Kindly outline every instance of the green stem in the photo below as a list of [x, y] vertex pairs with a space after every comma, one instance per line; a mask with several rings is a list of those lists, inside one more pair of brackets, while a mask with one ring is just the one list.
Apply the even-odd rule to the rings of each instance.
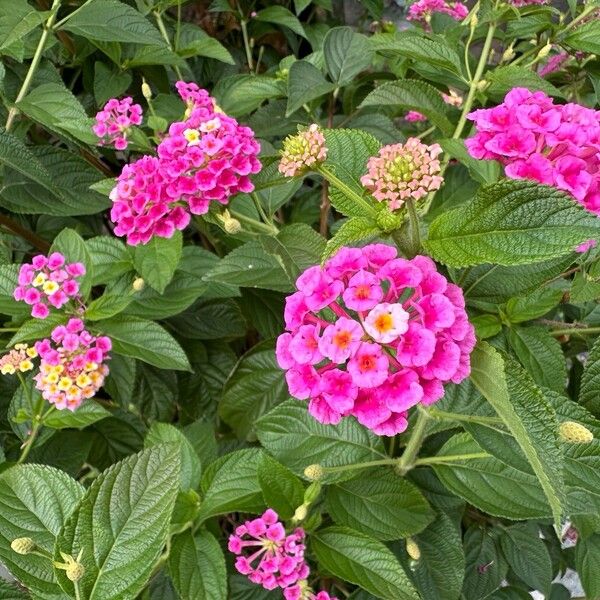
[[600, 334], [600, 327], [574, 328], [557, 329], [550, 332], [552, 336], [571, 335], [596, 334]]
[[398, 470], [402, 475], [409, 471], [415, 464], [416, 457], [420, 449], [424, 439], [429, 416], [424, 412], [420, 412], [417, 417], [417, 420], [404, 452], [398, 462]]
[[480, 82], [488, 60], [496, 28], [495, 24], [491, 23], [488, 30], [482, 51], [474, 76], [470, 83], [469, 91], [463, 107], [461, 115], [454, 133], [452, 137], [456, 139], [460, 138], [466, 123], [467, 116], [471, 110], [479, 82]]
[[427, 409], [427, 412], [431, 418], [438, 419], [465, 422], [470, 422], [484, 424], [501, 424], [504, 422], [498, 417], [491, 417], [472, 415], [466, 415], [457, 413], [447, 412], [434, 408]]
[[259, 198], [255, 192], [251, 192], [251, 197], [258, 212], [260, 216], [264, 223], [271, 227], [276, 228], [273, 223], [266, 213]]
[[246, 223], [257, 230], [264, 232], [270, 235], [277, 235], [279, 232], [278, 228], [273, 224], [269, 225], [256, 220], [256, 219], [244, 215], [230, 210], [230, 215], [242, 223]]
[[23, 443], [21, 454], [16, 464], [20, 464], [24, 463], [28, 456], [33, 446], [42, 425], [41, 421], [37, 415], [32, 424], [32, 429], [27, 440]]
[[242, 33], [244, 45], [249, 71], [252, 72], [254, 69], [254, 64], [248, 34], [247, 26], [247, 22], [245, 18], [241, 17], [240, 22]]
[[[173, 51], [173, 47], [171, 43], [170, 39], [160, 12], [156, 10], [155, 16], [159, 30], [169, 49]], [[173, 65], [173, 69], [174, 69], [179, 79], [182, 80], [183, 76], [180, 69], [177, 65]]]
[[368, 202], [341, 180], [331, 171], [323, 165], [319, 165], [315, 170], [320, 174], [332, 185], [337, 188], [349, 198], [353, 200], [358, 205], [372, 218], [376, 218], [377, 214], [375, 210]]
[[599, 8], [593, 2], [591, 5], [587, 7], [574, 19], [567, 24], [561, 31], [561, 35], [568, 31], [580, 22], [591, 13]]
[[453, 462], [472, 459], [480, 459], [492, 456], [484, 451], [479, 453], [473, 453], [457, 455], [439, 456], [428, 457], [416, 459], [413, 466], [421, 466]]
[[418, 254], [419, 254], [421, 247], [421, 241], [419, 221], [416, 209], [414, 204], [414, 200], [409, 198], [406, 203], [409, 219], [410, 245], [410, 251], [411, 255], [406, 258], [412, 258]]
[[75, 597], [76, 600], [81, 600], [79, 585], [78, 581], [75, 581], [74, 583]]
[[13, 124], [15, 118], [19, 111], [17, 104], [25, 97], [29, 90], [35, 73], [39, 65], [48, 36], [54, 24], [61, 0], [54, 0], [51, 9], [51, 13], [44, 26], [44, 28], [30, 65], [24, 81], [15, 100], [14, 105], [10, 108], [5, 126], [6, 131], [10, 130]]
[[325, 474], [343, 472], [351, 470], [358, 470], [368, 468], [373, 466], [392, 465], [397, 464], [399, 459], [395, 458], [386, 458], [388, 459], [383, 459], [352, 464], [333, 467], [321, 467]]
[[53, 29], [58, 29], [62, 27], [66, 22], [82, 10], [86, 5], [90, 4], [90, 3], [95, 0], [86, 0], [84, 3], [75, 10], [63, 18], [63, 19], [56, 23], [56, 24]]
[[422, 139], [426, 137], [428, 135], [434, 132], [436, 128], [436, 126], [432, 126], [427, 129], [416, 136], [417, 138]]

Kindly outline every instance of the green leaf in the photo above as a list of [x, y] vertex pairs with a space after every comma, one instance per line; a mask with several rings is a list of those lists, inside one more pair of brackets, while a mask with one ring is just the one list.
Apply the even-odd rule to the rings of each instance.
[[414, 567], [413, 575], [417, 588], [423, 597], [432, 600], [458, 600], [462, 589], [465, 566], [465, 558], [460, 533], [449, 517], [444, 512], [440, 512], [434, 521], [422, 532], [416, 536], [415, 540], [419, 548], [421, 556]]
[[114, 70], [101, 61], [95, 62], [94, 81], [94, 96], [98, 105], [103, 106], [110, 98], [121, 96], [128, 88], [132, 81], [132, 76], [129, 72]]
[[220, 79], [212, 92], [223, 111], [232, 116], [239, 117], [251, 112], [260, 106], [265, 100], [269, 100], [286, 95], [284, 82], [275, 78], [264, 75], [235, 75]]
[[245, 287], [269, 289], [277, 291], [289, 292], [293, 289], [291, 282], [280, 262], [277, 258], [265, 252], [259, 242], [251, 241], [233, 250], [205, 275], [206, 281], [213, 281]]
[[85, 242], [91, 257], [93, 268], [93, 284], [106, 283], [128, 272], [133, 269], [131, 257], [126, 247], [119, 239], [102, 236], [98, 236], [89, 239]]
[[547, 548], [539, 534], [539, 527], [532, 523], [515, 524], [505, 529], [503, 534], [500, 538], [500, 543], [503, 553], [511, 568], [519, 578], [534, 589], [548, 595], [553, 575], [552, 562]]
[[[490, 458], [459, 460], [434, 465], [434, 470], [444, 485], [452, 492], [486, 513], [499, 517], [517, 520], [551, 517], [552, 512], [548, 504], [543, 490], [536, 477], [513, 468], [495, 458]], [[459, 434], [452, 437], [437, 454], [437, 456], [453, 456], [477, 453], [483, 451], [468, 434]]]
[[342, 246], [351, 246], [361, 242], [369, 241], [382, 233], [375, 221], [368, 217], [352, 217], [344, 222], [331, 239], [327, 243], [322, 259], [325, 260], [337, 252]]
[[44, 426], [54, 429], [60, 429], [71, 428], [82, 429], [98, 421], [110, 416], [110, 412], [93, 399], [88, 399], [78, 408], [74, 411], [64, 410], [54, 411], [44, 418]]
[[272, 5], [257, 12], [254, 18], [258, 21], [260, 21], [284, 26], [290, 29], [295, 33], [303, 37], [306, 37], [303, 27], [297, 17], [288, 9], [279, 5]]
[[476, 525], [471, 525], [466, 532], [464, 537], [465, 557], [465, 577], [463, 585], [463, 597], [475, 600], [486, 598], [492, 592], [499, 588], [507, 572], [507, 564], [503, 559], [489, 531]]
[[579, 403], [597, 417], [600, 417], [600, 338], [597, 338], [587, 359], [582, 377], [579, 395]]
[[331, 82], [327, 81], [319, 69], [306, 60], [298, 60], [291, 65], [288, 76], [288, 99], [286, 111], [286, 117], [290, 115], [307, 103], [328, 93], [335, 89], [335, 85]]
[[[144, 587], [167, 540], [169, 523], [178, 489], [180, 464], [178, 446], [163, 444], [143, 451], [114, 465], [92, 482], [76, 510], [64, 526], [57, 540], [54, 559], [61, 562], [60, 551], [77, 557], [81, 550], [81, 562], [86, 570], [79, 583], [81, 597], [91, 600], [113, 600], [136, 597]], [[74, 595], [73, 583], [67, 578], [64, 571], [55, 568], [55, 573], [61, 585], [70, 595]]]
[[387, 469], [377, 469], [364, 472], [358, 478], [327, 487], [327, 511], [337, 524], [348, 526], [383, 541], [395, 540], [413, 535], [423, 530], [433, 519], [434, 513], [421, 493], [414, 485]]
[[575, 548], [575, 561], [577, 572], [580, 578], [587, 597], [590, 598], [596, 598], [600, 596], [600, 580], [597, 575], [600, 570], [600, 533], [596, 533], [587, 538], [579, 539]]
[[347, 527], [331, 527], [314, 532], [311, 537], [311, 545], [321, 568], [337, 577], [359, 586], [375, 596], [387, 600], [418, 600], [419, 596], [399, 562], [389, 549], [380, 542]]
[[508, 180], [481, 188], [475, 199], [438, 217], [429, 227], [429, 236], [424, 245], [434, 259], [450, 266], [463, 267], [485, 263], [512, 265], [531, 263], [567, 255], [578, 244], [597, 235], [600, 224], [597, 219], [565, 194], [553, 188], [526, 181]]
[[559, 343], [544, 327], [531, 326], [529, 327], [510, 327], [507, 332], [507, 339], [520, 362], [527, 370], [537, 384], [560, 392], [564, 390], [567, 379], [566, 361]]
[[98, 328], [104, 334], [111, 338], [114, 352], [141, 360], [162, 369], [188, 370], [190, 366], [186, 354], [175, 339], [161, 326], [151, 321], [130, 317], [120, 316], [104, 320], [99, 324]]
[[475, 331], [478, 339], [485, 339], [497, 335], [502, 329], [502, 323], [500, 319], [497, 315], [485, 314], [469, 318], [471, 324], [475, 327]]
[[165, 238], [154, 236], [147, 244], [136, 246], [133, 250], [133, 260], [135, 268], [145, 282], [161, 294], [165, 291], [166, 286], [170, 283], [179, 264], [182, 254], [182, 233], [178, 231], [170, 238]]
[[182, 490], [196, 489], [199, 485], [202, 472], [200, 460], [191, 443], [183, 433], [173, 425], [166, 423], [162, 423], [154, 422], [146, 436], [144, 444], [147, 449], [162, 444], [175, 444], [179, 446], [181, 467], [180, 476]]
[[84, 241], [78, 233], [72, 229], [63, 229], [54, 240], [50, 252], [61, 252], [65, 257], [66, 263], [82, 263], [86, 270], [85, 274], [81, 277], [77, 278], [79, 285], [79, 292], [82, 297], [86, 299], [91, 289], [93, 277], [93, 267], [91, 257]]
[[56, 313], [51, 313], [45, 320], [33, 318], [26, 321], [19, 327], [19, 329], [9, 341], [7, 346], [13, 346], [18, 343], [36, 341], [45, 337], [49, 337], [53, 329], [57, 326], [62, 324], [66, 324], [67, 320], [67, 316], [61, 312]]
[[414, 110], [423, 114], [446, 135], [451, 135], [454, 127], [445, 115], [447, 108], [439, 92], [431, 85], [419, 80], [406, 79], [380, 85], [367, 95], [360, 105], [361, 108], [373, 106], [383, 106], [394, 107], [398, 110], [406, 111]]
[[507, 357], [504, 361], [498, 352], [484, 342], [477, 346], [471, 356], [472, 364], [471, 380], [502, 419], [512, 433], [531, 465], [548, 499], [555, 522], [559, 528], [563, 512], [564, 490], [562, 482], [562, 461], [557, 438], [558, 425], [556, 415], [540, 390], [536, 387], [528, 374], [514, 361]]
[[[305, 467], [314, 464], [319, 464], [324, 467], [333, 467], [386, 458], [382, 440], [351, 418], [344, 419], [339, 425], [323, 425], [310, 416], [304, 403], [289, 399], [258, 420], [256, 424], [258, 438], [263, 446], [280, 462], [297, 474], [303, 475]], [[326, 474], [323, 481], [336, 482], [350, 478], [355, 474], [351, 470], [342, 472]]]
[[18, 284], [18, 273], [21, 265], [3, 264], [0, 267], [0, 313], [11, 315], [27, 314], [31, 311], [22, 303], [14, 300], [13, 293]]
[[17, 583], [13, 584], [0, 578], [0, 597], [4, 600], [31, 600], [31, 596], [26, 592], [21, 589]]
[[270, 342], [264, 342], [253, 348], [242, 357], [231, 374], [225, 385], [219, 406], [219, 414], [223, 421], [233, 428], [237, 436], [243, 439], [255, 439], [254, 427], [257, 419], [289, 397], [284, 371], [278, 366], [275, 357], [274, 344]]
[[508, 300], [505, 312], [507, 317], [511, 323], [519, 323], [535, 319], [541, 317], [547, 313], [559, 303], [563, 295], [563, 290], [547, 287], [540, 287], [530, 293], [521, 295]]
[[304, 502], [304, 488], [300, 480], [288, 469], [272, 458], [268, 454], [263, 453], [257, 472], [258, 478], [266, 505], [275, 510], [279, 515], [281, 519], [286, 520], [292, 518], [296, 509]]
[[207, 531], [202, 531], [194, 536], [189, 530], [180, 534], [173, 539], [169, 556], [169, 572], [181, 600], [227, 600], [227, 577], [225, 561], [220, 545], [213, 535]]
[[178, 41], [177, 54], [185, 58], [190, 58], [196, 56], [201, 56], [214, 59], [224, 63], [233, 65], [235, 62], [229, 51], [216, 39], [207, 34], [204, 30], [191, 23], [181, 23]]
[[323, 44], [323, 50], [326, 66], [331, 79], [339, 87], [347, 85], [362, 71], [370, 66], [372, 58], [372, 53], [368, 38], [355, 32], [349, 26], [331, 28], [325, 37]]
[[255, 448], [237, 451], [227, 454], [210, 464], [204, 473], [201, 484], [201, 489], [204, 495], [198, 518], [200, 522], [217, 515], [233, 512], [253, 512], [257, 513], [264, 509], [265, 504], [258, 478], [257, 472], [261, 462], [262, 450]]
[[85, 317], [92, 321], [97, 321], [113, 317], [124, 311], [131, 303], [135, 299], [130, 295], [105, 294], [89, 303], [85, 311]]
[[526, 88], [534, 92], [541, 91], [551, 96], [562, 98], [566, 98], [563, 92], [547, 81], [530, 69], [525, 67], [507, 65], [493, 68], [486, 74], [486, 78], [491, 84], [486, 91], [493, 98], [500, 100], [504, 97], [506, 93], [515, 87], [521, 87]]
[[84, 492], [84, 487], [60, 470], [46, 466], [26, 464], [12, 467], [0, 474], [0, 559], [17, 579], [41, 597], [60, 596], [61, 592], [53, 573], [49, 559], [34, 555], [19, 555], [10, 548], [11, 541], [20, 537], [31, 537], [40, 548], [49, 553], [53, 552], [56, 538], [65, 521], [75, 509]]
[[96, 0], [84, 5], [78, 10], [63, 24], [61, 28], [81, 36], [85, 38], [107, 42], [125, 42], [141, 44], [164, 46], [165, 42], [159, 32], [140, 12], [118, 0]]
[[[491, 160], [478, 160], [472, 157], [467, 150], [463, 139], [443, 139], [438, 141], [446, 154], [453, 158], [455, 158], [468, 168], [469, 172], [474, 179], [482, 183], [492, 183], [498, 180], [500, 176], [500, 166], [498, 162]], [[445, 184], [441, 191], [445, 190]]]
[[421, 35], [404, 31], [393, 34], [379, 34], [370, 39], [375, 51], [383, 52], [387, 55], [407, 57], [419, 63], [424, 62], [459, 75], [462, 71], [461, 60], [459, 56], [443, 37], [439, 36], [428, 38]]
[[563, 40], [565, 44], [576, 50], [593, 53], [600, 53], [600, 23], [597, 19], [593, 18], [586, 23], [580, 25]]

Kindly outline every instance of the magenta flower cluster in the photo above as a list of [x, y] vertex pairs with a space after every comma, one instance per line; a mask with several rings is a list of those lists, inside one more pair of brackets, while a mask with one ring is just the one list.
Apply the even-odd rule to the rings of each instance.
[[543, 92], [531, 92], [524, 88], [514, 88], [506, 95], [503, 103], [490, 109], [480, 109], [470, 113], [469, 118], [476, 123], [477, 134], [465, 142], [471, 155], [478, 159], [494, 159], [503, 163], [507, 177], [518, 179], [529, 179], [553, 186], [569, 193], [590, 211], [600, 215], [600, 112], [574, 103], [558, 105]]
[[113, 145], [116, 150], [123, 150], [127, 148], [128, 144], [127, 137], [132, 126], [141, 124], [142, 120], [142, 107], [138, 104], [133, 104], [132, 97], [126, 97], [120, 100], [113, 98], [106, 103], [102, 110], [97, 113], [95, 118], [96, 122], [92, 128], [94, 133], [100, 138], [99, 145]]
[[278, 363], [285, 371], [290, 394], [296, 398], [309, 400], [309, 411], [319, 422], [337, 424], [344, 416], [352, 415], [377, 434], [391, 436], [406, 429], [408, 410], [419, 403], [430, 404], [443, 397], [445, 382], [459, 383], [470, 374], [470, 354], [475, 344], [474, 330], [467, 317], [462, 290], [439, 273], [431, 259], [420, 255], [411, 260], [397, 257], [397, 249], [383, 244], [372, 244], [361, 249], [344, 247], [321, 266], [310, 267], [296, 280], [297, 291], [287, 298], [284, 315], [287, 332], [278, 337], [276, 350]]
[[269, 590], [281, 587], [286, 600], [335, 600], [327, 592], [313, 593], [306, 581], [310, 571], [304, 558], [305, 548], [305, 531], [301, 528], [296, 528], [292, 533], [287, 533], [284, 524], [280, 521], [277, 513], [269, 508], [260, 517], [247, 521], [236, 528], [234, 533], [229, 537], [228, 548], [236, 557], [235, 566], [238, 572], [247, 576], [249, 580]]
[[48, 257], [39, 254], [33, 258], [31, 263], [26, 263], [21, 266], [18, 277], [18, 285], [15, 289], [13, 294], [15, 301], [23, 301], [32, 307], [31, 314], [34, 318], [44, 319], [48, 316], [51, 306], [58, 309], [62, 308], [69, 300], [79, 295], [79, 285], [76, 279], [84, 275], [86, 271], [83, 263], [72, 263], [66, 264], [64, 256], [58, 252], [54, 252]]
[[419, 0], [410, 6], [408, 14], [408, 20], [417, 21], [426, 23], [430, 20], [432, 13], [439, 13], [446, 14], [455, 20], [463, 20], [468, 14], [468, 9], [466, 5], [461, 2], [448, 2], [444, 0]]
[[522, 7], [532, 5], [541, 5], [546, 4], [548, 0], [509, 0], [509, 3], [516, 7]]
[[73, 411], [80, 406], [84, 399], [92, 398], [102, 385], [108, 373], [108, 367], [103, 363], [109, 358], [108, 353], [113, 345], [109, 337], [96, 337], [86, 330], [83, 321], [73, 317], [68, 322], [53, 329], [50, 338], [36, 342], [35, 348], [41, 359], [39, 372], [34, 378], [37, 387], [42, 393], [43, 398], [60, 409], [68, 409]]
[[190, 83], [178, 82], [177, 87], [181, 97], [188, 105], [185, 120], [173, 123], [157, 149], [158, 157], [146, 156], [124, 167], [110, 196], [113, 201], [111, 218], [115, 225], [114, 234], [127, 237], [127, 242], [132, 245], [147, 243], [154, 236], [171, 237], [176, 230], [185, 229], [191, 218], [191, 214], [201, 215], [207, 213], [211, 202], [227, 204], [231, 196], [239, 192], [251, 192], [254, 188], [248, 176], [261, 170], [261, 164], [257, 158], [260, 148], [250, 128], [239, 125], [235, 119], [222, 113], [207, 92]]

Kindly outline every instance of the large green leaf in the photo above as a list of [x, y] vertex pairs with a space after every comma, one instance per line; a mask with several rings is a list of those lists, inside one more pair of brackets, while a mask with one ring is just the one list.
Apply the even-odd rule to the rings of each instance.
[[548, 499], [555, 522], [559, 527], [564, 509], [564, 487], [562, 481], [562, 459], [558, 444], [558, 423], [553, 409], [527, 373], [513, 359], [507, 358], [503, 360], [501, 355], [489, 345], [484, 342], [477, 346], [471, 357], [472, 363], [471, 380], [502, 419], [515, 438], [531, 465]]
[[211, 463], [204, 473], [201, 484], [201, 489], [204, 495], [198, 518], [202, 521], [216, 515], [232, 512], [259, 512], [264, 509], [265, 505], [257, 473], [261, 461], [262, 451], [257, 448], [236, 451], [228, 454]]
[[600, 417], [600, 338], [597, 338], [588, 357], [582, 377], [581, 386], [579, 394], [579, 402], [588, 410], [597, 417]]
[[172, 280], [182, 256], [182, 235], [178, 230], [170, 239], [154, 236], [147, 244], [136, 246], [133, 251], [133, 260], [135, 268], [144, 281], [161, 294]]
[[263, 453], [258, 469], [258, 478], [266, 505], [276, 510], [281, 519], [290, 519], [295, 513], [295, 509], [299, 507], [303, 502], [304, 498], [304, 488], [300, 480], [288, 469], [272, 458], [268, 454]]
[[189, 530], [180, 534], [173, 539], [169, 556], [169, 572], [181, 600], [227, 600], [227, 575], [224, 556], [219, 543], [209, 531], [202, 531], [195, 535]]
[[578, 574], [580, 578], [587, 597], [591, 599], [600, 597], [600, 580], [597, 575], [600, 571], [600, 533], [596, 533], [589, 537], [579, 540], [575, 548], [575, 562]]
[[323, 50], [326, 66], [331, 79], [339, 86], [347, 85], [362, 71], [369, 67], [371, 63], [372, 53], [368, 40], [365, 36], [357, 33], [350, 27], [334, 27], [328, 31], [323, 43]]
[[78, 10], [63, 24], [61, 28], [81, 36], [85, 38], [107, 42], [127, 42], [141, 44], [164, 46], [165, 42], [157, 29], [139, 12], [130, 6], [118, 0], [96, 0], [86, 4]]
[[508, 91], [515, 87], [521, 87], [526, 88], [534, 92], [541, 91], [551, 96], [562, 98], [566, 97], [563, 92], [547, 81], [532, 70], [525, 67], [507, 65], [499, 67], [490, 70], [486, 77], [490, 81], [490, 86], [486, 91], [491, 97], [500, 101]]
[[600, 228], [600, 221], [564, 193], [553, 188], [526, 181], [507, 180], [481, 188], [475, 199], [460, 207], [439, 216], [430, 226], [428, 239], [423, 244], [435, 259], [450, 266], [463, 267], [487, 263], [514, 265], [532, 263], [566, 255], [578, 244], [597, 235]]
[[54, 411], [44, 418], [44, 425], [49, 428], [58, 429], [73, 428], [82, 429], [94, 423], [110, 416], [110, 412], [93, 399], [88, 399], [78, 408], [72, 412], [68, 410], [62, 410]]
[[327, 491], [327, 510], [335, 522], [341, 525], [346, 525], [380, 540], [387, 541], [406, 537], [417, 533], [425, 528], [434, 517], [434, 513], [420, 491], [412, 484], [389, 470], [379, 469], [368, 471], [357, 478], [330, 486]]
[[244, 115], [258, 108], [265, 100], [269, 100], [286, 95], [285, 85], [283, 81], [266, 75], [248, 75], [240, 74], [220, 79], [212, 93], [216, 98], [220, 107], [228, 114], [237, 117]]
[[[306, 467], [313, 464], [319, 464], [325, 467], [339, 466], [385, 458], [382, 440], [351, 418], [343, 419], [339, 425], [323, 425], [310, 416], [305, 403], [294, 400], [287, 400], [257, 421], [256, 425], [258, 437], [261, 443], [275, 458], [298, 474], [303, 474]], [[352, 470], [324, 475], [326, 481], [342, 481], [353, 476]]]
[[11, 543], [15, 538], [30, 537], [42, 549], [48, 553], [53, 553], [56, 538], [64, 523], [75, 509], [84, 492], [84, 487], [60, 470], [40, 465], [23, 465], [12, 467], [0, 475], [0, 559], [17, 579], [41, 597], [53, 595], [59, 596], [61, 592], [48, 559], [34, 555], [19, 555], [10, 548]]
[[111, 338], [113, 345], [113, 350], [117, 353], [136, 358], [160, 368], [169, 369], [186, 370], [190, 368], [186, 354], [174, 338], [162, 327], [154, 322], [133, 317], [118, 316], [114, 318], [100, 321], [97, 328], [104, 334]]
[[311, 537], [311, 544], [319, 564], [325, 571], [361, 587], [378, 598], [389, 600], [418, 600], [419, 596], [397, 559], [386, 546], [364, 534], [349, 528], [335, 526], [317, 531]]
[[369, 241], [381, 234], [381, 231], [375, 220], [368, 217], [352, 217], [344, 222], [339, 228], [331, 239], [328, 240], [323, 256], [323, 260], [336, 253], [341, 247], [354, 245], [362, 242]]
[[275, 357], [274, 345], [270, 342], [265, 342], [254, 347], [242, 357], [231, 374], [225, 385], [219, 406], [219, 413], [222, 419], [231, 426], [240, 438], [249, 438], [255, 437], [254, 427], [257, 419], [277, 405], [289, 397], [285, 380], [284, 372], [277, 364]]
[[434, 124], [439, 127], [443, 134], [449, 136], [453, 130], [453, 126], [446, 116], [447, 107], [443, 101], [439, 92], [431, 85], [422, 81], [406, 79], [382, 84], [369, 93], [360, 105], [361, 107], [382, 106], [393, 107], [399, 110], [415, 110], [425, 115]]
[[304, 29], [301, 23], [293, 13], [283, 6], [277, 5], [272, 5], [257, 12], [254, 18], [258, 21], [266, 22], [284, 26], [290, 29], [295, 33], [305, 38], [306, 36]]
[[332, 83], [327, 81], [319, 69], [309, 62], [305, 60], [300, 60], [293, 63], [290, 68], [288, 76], [288, 99], [286, 111], [286, 116], [290, 115], [307, 103], [332, 91], [336, 86]]
[[[136, 597], [143, 588], [167, 540], [169, 523], [179, 485], [179, 450], [176, 445], [163, 444], [145, 450], [114, 465], [94, 480], [76, 510], [64, 526], [57, 540], [54, 559], [61, 561], [60, 551], [76, 557], [82, 551], [81, 560], [86, 572], [79, 582], [81, 598], [88, 600], [113, 600]], [[55, 568], [55, 573], [61, 585], [70, 595], [74, 595], [73, 583], [67, 578], [64, 571]]]
[[596, 18], [592, 18], [588, 22], [580, 25], [574, 30], [564, 39], [564, 43], [573, 49], [593, 53], [600, 53], [600, 23]]
[[84, 241], [78, 233], [73, 229], [66, 228], [62, 230], [56, 237], [49, 252], [56, 251], [62, 253], [65, 257], [66, 263], [82, 263], [86, 271], [84, 275], [78, 278], [79, 288], [79, 293], [86, 300], [91, 288], [93, 279], [93, 266], [90, 254]]
[[471, 525], [467, 530], [464, 537], [465, 557], [465, 578], [463, 584], [463, 597], [475, 600], [482, 600], [499, 588], [507, 572], [507, 564], [500, 553], [490, 532], [484, 528], [477, 525]]

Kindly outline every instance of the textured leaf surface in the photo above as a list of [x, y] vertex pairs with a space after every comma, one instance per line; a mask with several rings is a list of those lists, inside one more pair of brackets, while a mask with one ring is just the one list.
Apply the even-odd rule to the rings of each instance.
[[585, 591], [588, 598], [596, 598], [600, 596], [600, 578], [597, 577], [600, 570], [600, 533], [596, 533], [588, 538], [582, 539], [578, 542], [575, 551], [575, 560], [577, 571], [580, 577]]
[[372, 54], [370, 46], [366, 37], [353, 31], [351, 27], [336, 27], [329, 30], [323, 42], [323, 51], [328, 72], [332, 80], [339, 86], [347, 85], [357, 75], [363, 70], [370, 66]]
[[347, 527], [330, 527], [314, 533], [311, 537], [311, 544], [317, 559], [321, 567], [334, 575], [357, 585], [379, 598], [387, 600], [418, 600], [419, 596], [399, 562], [389, 549], [380, 542]]
[[305, 104], [330, 92], [336, 87], [333, 83], [327, 81], [319, 69], [306, 60], [300, 60], [293, 63], [290, 68], [288, 78], [288, 101], [285, 115], [289, 116]]
[[428, 239], [423, 244], [435, 259], [450, 266], [463, 267], [485, 263], [494, 263], [502, 265], [518, 265], [556, 258], [572, 251], [575, 246], [597, 235], [600, 224], [597, 218], [577, 204], [567, 195], [552, 188], [525, 181], [508, 180], [481, 188], [474, 200], [437, 218], [430, 226]]
[[147, 244], [135, 247], [133, 251], [133, 259], [134, 265], [140, 276], [153, 288], [158, 292], [162, 294], [167, 286], [171, 281], [182, 255], [182, 236], [180, 232], [176, 232], [170, 239], [154, 236]]
[[[169, 523], [179, 485], [179, 450], [176, 445], [163, 444], [146, 450], [110, 467], [91, 484], [77, 509], [65, 525], [57, 541], [55, 560], [61, 560], [60, 551], [76, 556], [83, 549], [81, 561], [85, 568], [85, 573], [79, 584], [82, 598], [93, 600], [122, 600], [135, 598], [144, 586], [166, 542]], [[62, 587], [73, 596], [73, 585], [61, 570], [54, 569]]]
[[[275, 458], [298, 474], [302, 474], [307, 466], [317, 463], [327, 467], [338, 466], [385, 458], [383, 444], [379, 438], [350, 418], [342, 420], [339, 425], [323, 425], [309, 415], [305, 404], [296, 400], [288, 400], [257, 421], [257, 434], [261, 443]], [[330, 482], [343, 480], [353, 476], [351, 471], [327, 474], [325, 480]]]
[[475, 600], [486, 598], [490, 593], [499, 588], [507, 572], [507, 565], [499, 551], [490, 532], [476, 525], [471, 525], [464, 535], [465, 559], [466, 566], [463, 587], [463, 597]]
[[582, 377], [581, 386], [579, 394], [579, 402], [593, 414], [600, 418], [600, 337], [595, 342], [588, 357]]
[[289, 519], [294, 515], [295, 509], [303, 503], [304, 493], [304, 488], [301, 482], [292, 472], [265, 453], [263, 453], [258, 469], [258, 479], [262, 490], [266, 505], [274, 509], [282, 519]]

